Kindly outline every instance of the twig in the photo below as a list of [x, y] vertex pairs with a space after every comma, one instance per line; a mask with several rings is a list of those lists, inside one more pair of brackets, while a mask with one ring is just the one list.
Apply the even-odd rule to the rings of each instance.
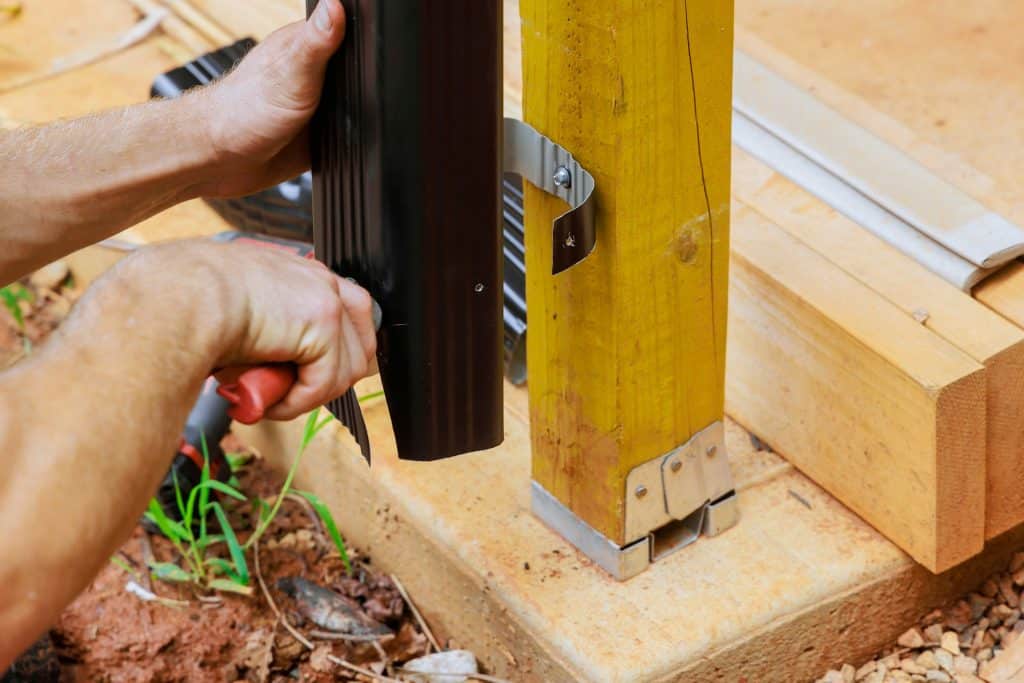
[[392, 574], [389, 576], [404, 600], [409, 607], [421, 629], [427, 637], [429, 642], [436, 652], [440, 652], [442, 649], [426, 622], [420, 613], [403, 585], [396, 575]]
[[309, 633], [310, 637], [325, 640], [352, 642], [362, 643], [363, 642], [377, 642], [390, 640], [394, 638], [394, 634], [374, 635], [354, 635], [318, 630], [311, 630]]
[[[186, 22], [176, 16], [168, 16], [164, 21], [162, 27], [165, 34], [185, 46], [193, 57], [210, 51], [215, 45], [208, 41]], [[155, 11], [164, 9], [154, 0], [129, 0], [134, 7], [145, 16]]]
[[326, 658], [330, 661], [344, 668], [369, 677], [373, 680], [385, 683], [403, 683], [403, 681], [378, 674], [368, 669], [363, 668], [329, 654]]
[[294, 638], [308, 649], [313, 651], [314, 647], [313, 644], [301, 634], [298, 630], [294, 628], [280, 610], [273, 599], [268, 589], [261, 572], [259, 546], [259, 539], [257, 539], [253, 547], [254, 557], [255, 573], [262, 592], [268, 604], [278, 619]]
[[296, 501], [303, 505], [312, 523], [316, 529], [318, 535], [323, 536], [324, 534], [324, 530], [318, 515], [310, 502], [302, 496], [295, 493], [290, 492], [286, 494], [286, 498]]
[[217, 45], [222, 46], [230, 44], [235, 41], [234, 37], [223, 28], [192, 5], [186, 0], [161, 0], [168, 7], [193, 29]]

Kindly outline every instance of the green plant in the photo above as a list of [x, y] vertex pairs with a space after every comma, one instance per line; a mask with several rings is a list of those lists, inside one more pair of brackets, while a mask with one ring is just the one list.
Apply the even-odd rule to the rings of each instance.
[[13, 283], [0, 288], [0, 301], [14, 319], [20, 329], [24, 331], [25, 325], [24, 317], [20, 305], [21, 300], [30, 302], [34, 299], [31, 290], [19, 283]]
[[[334, 418], [329, 415], [320, 420], [320, 410], [315, 410], [307, 419], [300, 444], [281, 489], [271, 505], [258, 497], [253, 501], [259, 510], [259, 523], [244, 545], [240, 543], [220, 502], [211, 499], [211, 492], [218, 492], [241, 501], [248, 500], [238, 489], [237, 479], [232, 475], [233, 486], [210, 478], [207, 446], [204, 437], [201, 442], [204, 462], [200, 483], [185, 496], [175, 478], [176, 501], [181, 521], [176, 521], [168, 516], [155, 498], [151, 500], [146, 515], [172, 543], [182, 558], [181, 564], [170, 562], [153, 563], [150, 568], [156, 578], [170, 582], [193, 583], [203, 588], [252, 595], [245, 553], [256, 544], [276, 517], [283, 501], [291, 492], [309, 502], [322, 521], [327, 532], [338, 551], [349, 575], [352, 569], [346, 546], [327, 506], [313, 493], [293, 489], [291, 485], [302, 457], [312, 439]], [[247, 462], [246, 454], [228, 453], [228, 462], [233, 471]], [[207, 551], [213, 546], [221, 543], [227, 546], [230, 559], [208, 555]], [[210, 512], [217, 518], [221, 533], [210, 534], [206, 525]]]
[[[235, 488], [211, 478], [207, 445], [204, 437], [201, 442], [204, 459], [200, 482], [185, 497], [175, 475], [174, 481], [177, 507], [182, 520], [178, 521], [168, 516], [155, 498], [151, 500], [146, 515], [172, 543], [181, 556], [184, 566], [171, 562], [155, 562], [149, 568], [157, 578], [170, 582], [193, 583], [208, 589], [251, 595], [250, 577], [243, 549], [220, 502], [211, 499], [211, 490], [245, 502], [247, 498]], [[227, 545], [230, 560], [208, 554], [209, 548], [221, 542]], [[218, 521], [221, 534], [210, 534], [207, 521], [211, 512]]]
[[321, 420], [319, 408], [310, 413], [305, 424], [299, 448], [292, 462], [283, 485], [272, 506], [268, 505], [266, 501], [258, 500], [261, 521], [253, 535], [246, 541], [245, 548], [247, 549], [255, 545], [275, 518], [283, 501], [289, 493], [293, 493], [307, 500], [318, 514], [341, 557], [347, 573], [351, 574], [352, 568], [346, 545], [328, 508], [314, 493], [294, 489], [291, 485], [303, 455], [312, 439], [328, 424], [332, 421], [333, 417], [329, 414]]

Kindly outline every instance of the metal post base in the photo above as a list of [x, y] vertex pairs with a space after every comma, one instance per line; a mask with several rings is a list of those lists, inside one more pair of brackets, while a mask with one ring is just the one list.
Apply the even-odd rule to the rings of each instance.
[[581, 519], [538, 483], [531, 482], [532, 511], [543, 521], [616, 579], [625, 580], [640, 573], [654, 562], [696, 541], [701, 535], [715, 536], [736, 524], [740, 515], [725, 450], [723, 423], [715, 422], [696, 434], [686, 443], [668, 453], [641, 464], [631, 470], [626, 479], [624, 522], [625, 546], [615, 543]]
[[683, 520], [674, 521], [625, 546], [619, 546], [590, 526], [534, 481], [531, 485], [531, 505], [534, 514], [614, 578], [623, 581], [643, 572], [650, 564], [697, 540], [700, 535], [716, 536], [737, 523], [739, 515], [736, 493], [731, 491], [721, 499], [707, 503]]

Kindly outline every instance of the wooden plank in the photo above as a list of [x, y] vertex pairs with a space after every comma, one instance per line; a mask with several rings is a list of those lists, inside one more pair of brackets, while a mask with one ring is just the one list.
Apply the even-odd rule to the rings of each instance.
[[943, 571], [977, 554], [984, 545], [985, 507], [985, 368], [851, 276], [747, 206], [735, 210], [728, 351], [727, 400], [729, 413], [930, 570]]
[[1024, 489], [1018, 484], [1024, 480], [1024, 460], [1019, 457], [1024, 447], [1024, 420], [1019, 419], [1024, 405], [1024, 332], [872, 235], [742, 151], [734, 151], [734, 195], [772, 220], [775, 224], [896, 305], [908, 316], [917, 316], [925, 326], [986, 367], [987, 390], [987, 445], [986, 538], [992, 538], [1024, 521]]
[[1024, 328], [1024, 263], [1018, 262], [1007, 267], [985, 281], [975, 288], [973, 294], [976, 299], [1018, 326]]
[[0, 19], [0, 91], [10, 84], [48, 72], [60, 61], [95, 46], [109, 43], [135, 24], [139, 15], [125, 2], [81, 2], [73, 0], [48, 0], [41, 2], [28, 0], [22, 3], [22, 12], [14, 19]]
[[524, 119], [571, 151], [596, 176], [598, 246], [585, 261], [553, 279], [551, 275], [551, 220], [565, 210], [564, 203], [527, 188], [527, 288], [530, 310], [529, 358], [544, 359], [529, 366], [534, 479], [596, 530], [622, 545], [625, 481], [629, 470], [686, 442], [691, 435], [722, 418], [729, 208], [729, 153], [732, 2], [694, 0], [684, 3], [665, 0], [634, 4], [625, 12], [617, 0], [565, 3], [522, 0]]
[[289, 1], [281, 0], [189, 0], [192, 5], [228, 34], [233, 35], [236, 39], [249, 36], [261, 41], [268, 35], [277, 29], [287, 24], [305, 18], [305, 6], [302, 0]]

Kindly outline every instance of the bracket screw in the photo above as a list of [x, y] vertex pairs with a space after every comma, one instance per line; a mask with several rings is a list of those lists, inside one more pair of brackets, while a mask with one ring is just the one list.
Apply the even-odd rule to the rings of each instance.
[[706, 455], [710, 458], [715, 456], [717, 452], [717, 446], [713, 445], [709, 446], [706, 450]]
[[644, 485], [639, 485], [635, 490], [635, 494], [638, 499], [641, 499], [647, 495], [648, 491], [647, 487]]
[[670, 465], [671, 471], [675, 473], [680, 471], [682, 468], [682, 463], [678, 460], [674, 460]]
[[484, 287], [483, 283], [477, 283], [474, 287], [474, 291], [478, 293], [479, 293], [483, 292], [485, 287]]
[[572, 183], [572, 177], [570, 171], [564, 166], [559, 166], [555, 171], [553, 177], [553, 181], [556, 186], [567, 189], [571, 187]]

